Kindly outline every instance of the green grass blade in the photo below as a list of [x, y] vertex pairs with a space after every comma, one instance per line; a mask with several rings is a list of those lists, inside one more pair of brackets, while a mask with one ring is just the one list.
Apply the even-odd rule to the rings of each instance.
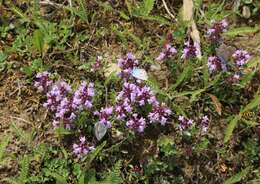
[[224, 183], [225, 184], [233, 184], [239, 182], [244, 178], [246, 177], [250, 170], [250, 167], [248, 167], [246, 168], [240, 172], [233, 176], [227, 179]]
[[230, 122], [227, 127], [225, 131], [224, 143], [225, 143], [229, 141], [232, 135], [233, 131], [237, 124], [240, 119], [240, 116], [238, 115], [236, 115]]
[[3, 138], [0, 145], [0, 164], [2, 160], [3, 159], [6, 148], [8, 146], [10, 139], [10, 138], [11, 137], [7, 136]]

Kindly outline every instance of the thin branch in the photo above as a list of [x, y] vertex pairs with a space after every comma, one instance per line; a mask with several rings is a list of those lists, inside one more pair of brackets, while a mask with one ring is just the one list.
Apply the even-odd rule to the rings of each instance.
[[171, 18], [175, 20], [176, 21], [177, 21], [176, 17], [171, 13], [165, 1], [166, 0], [162, 0], [164, 7]]
[[72, 0], [68, 0], [69, 6], [72, 7]]
[[52, 2], [48, 0], [46, 0], [38, 2], [42, 5], [48, 5], [56, 7], [60, 7], [58, 8], [63, 7], [64, 7], [64, 5]]

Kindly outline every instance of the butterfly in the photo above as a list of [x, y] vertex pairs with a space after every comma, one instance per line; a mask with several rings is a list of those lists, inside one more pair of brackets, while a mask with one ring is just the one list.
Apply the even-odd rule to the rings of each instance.
[[216, 54], [221, 61], [221, 65], [223, 66], [221, 66], [223, 71], [226, 71], [227, 70], [227, 66], [231, 63], [227, 62], [231, 59], [232, 55], [235, 51], [236, 50], [235, 47], [224, 45], [226, 44], [221, 44], [216, 50]]
[[94, 129], [95, 135], [98, 140], [101, 140], [105, 135], [107, 131], [108, 127], [102, 123], [96, 123], [94, 127]]
[[141, 80], [147, 80], [148, 79], [148, 75], [146, 71], [143, 69], [138, 68], [134, 68], [132, 71], [132, 73], [131, 73], [133, 77], [134, 77]]

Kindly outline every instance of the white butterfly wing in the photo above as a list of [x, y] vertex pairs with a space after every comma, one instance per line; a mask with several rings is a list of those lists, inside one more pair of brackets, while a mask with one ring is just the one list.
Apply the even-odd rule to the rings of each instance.
[[101, 140], [105, 135], [107, 131], [107, 126], [106, 126], [102, 123], [96, 123], [94, 127], [95, 135], [98, 140]]
[[132, 76], [138, 79], [143, 80], [147, 80], [148, 79], [148, 75], [146, 71], [144, 69], [134, 68], [132, 72]]

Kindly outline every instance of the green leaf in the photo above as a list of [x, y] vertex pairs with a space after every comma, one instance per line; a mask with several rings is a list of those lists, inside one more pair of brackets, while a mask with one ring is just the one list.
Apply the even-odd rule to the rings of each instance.
[[260, 95], [256, 95], [254, 99], [248, 104], [240, 111], [240, 114], [242, 114], [251, 110], [260, 105]]
[[250, 60], [247, 64], [247, 68], [250, 68], [257, 67], [258, 64], [259, 66], [260, 62], [260, 57], [258, 56], [256, 57], [255, 57], [251, 59]]
[[107, 184], [122, 184], [123, 182], [123, 181], [120, 174], [121, 173], [120, 169], [122, 166], [122, 162], [120, 159], [114, 166], [112, 170], [113, 171], [110, 171], [105, 179], [102, 183]]
[[129, 11], [130, 16], [132, 16], [133, 8], [131, 3], [127, 0], [125, 0], [125, 3], [127, 7], [128, 13]]
[[8, 145], [9, 141], [10, 141], [10, 137], [6, 136], [7, 137], [3, 137], [0, 145], [0, 163], [1, 163], [4, 156], [5, 150]]
[[35, 59], [30, 66], [26, 67], [22, 67], [21, 70], [23, 72], [28, 76], [30, 77], [32, 76], [34, 72], [40, 72], [46, 70], [47, 68], [43, 63], [41, 59]]
[[154, 4], [154, 0], [144, 0], [141, 7], [140, 11], [142, 12], [142, 15], [147, 16], [149, 15], [153, 8]]
[[139, 17], [145, 20], [157, 22], [160, 24], [165, 25], [170, 25], [171, 24], [168, 20], [163, 17], [159, 16], [141, 16]]
[[84, 162], [86, 162], [86, 168], [89, 168], [91, 163], [97, 156], [102, 150], [106, 144], [106, 141], [105, 141], [100, 145], [93, 151], [87, 155], [81, 160]]
[[33, 34], [33, 44], [36, 49], [42, 54], [43, 53], [44, 41], [44, 33], [43, 35], [42, 31], [38, 30], [35, 30]]
[[7, 56], [5, 53], [1, 52], [0, 53], [0, 71], [4, 70], [5, 69], [6, 63], [4, 61], [6, 60]]
[[192, 95], [190, 100], [190, 104], [191, 103], [195, 101], [197, 101], [198, 97], [201, 93], [205, 91], [205, 89], [199, 89], [194, 91], [193, 91], [191, 95]]
[[66, 178], [63, 177], [65, 176], [62, 176], [59, 174], [52, 171], [47, 170], [45, 171], [46, 173], [47, 174], [51, 176], [56, 180], [56, 184], [67, 184]]
[[65, 136], [66, 135], [70, 135], [71, 133], [71, 131], [62, 127], [59, 127], [55, 129], [55, 134], [59, 137]]
[[22, 158], [20, 165], [21, 163], [21, 168], [18, 179], [19, 183], [19, 184], [23, 184], [26, 183], [27, 178], [29, 170], [29, 158], [28, 156], [24, 156], [23, 159]]
[[244, 113], [249, 111], [260, 105], [260, 95], [256, 95], [254, 99], [247, 105], [243, 108], [242, 109], [239, 114], [234, 117], [230, 122], [227, 127], [225, 131], [225, 135], [224, 140], [225, 143], [230, 140], [230, 138], [232, 135], [232, 133], [238, 122], [241, 118]]
[[6, 60], [7, 56], [5, 53], [1, 52], [0, 53], [0, 63], [4, 62]]
[[196, 145], [195, 149], [197, 152], [201, 152], [207, 149], [209, 144], [210, 144], [210, 141], [208, 139], [204, 138], [200, 143]]
[[15, 123], [12, 123], [11, 128], [13, 133], [14, 133], [19, 137], [21, 142], [25, 143], [27, 146], [31, 146], [33, 141], [33, 137], [34, 139], [33, 134], [34, 132], [33, 131], [29, 132], [24, 131], [23, 129], [18, 127]]
[[251, 72], [246, 75], [244, 75], [240, 82], [241, 87], [245, 87], [247, 84], [248, 83], [249, 83], [254, 76], [255, 75], [255, 71], [253, 72]]
[[255, 27], [238, 27], [240, 28], [235, 28], [231, 29], [223, 34], [227, 36], [234, 37], [239, 35], [243, 35], [257, 32], [258, 30], [259, 32], [259, 28]]
[[122, 18], [128, 21], [129, 19], [130, 21], [130, 17], [123, 11], [119, 11], [121, 12], [119, 13], [121, 18]]
[[85, 179], [85, 183], [90, 184], [91, 183], [95, 183], [96, 182], [96, 178], [95, 177], [96, 173], [94, 169], [89, 169], [91, 170], [88, 170], [84, 176], [86, 177], [84, 177]]
[[239, 182], [244, 178], [246, 177], [250, 170], [250, 167], [248, 167], [246, 168], [240, 172], [233, 176], [227, 179], [224, 183], [225, 184], [233, 184]]
[[184, 70], [181, 74], [177, 79], [176, 83], [172, 86], [170, 90], [172, 91], [176, 89], [176, 87], [177, 87], [185, 80], [189, 77], [192, 71], [192, 64], [189, 64], [188, 66], [184, 68]]
[[79, 179], [78, 184], [85, 184], [85, 175], [83, 175], [85, 174], [81, 175]]
[[169, 145], [167, 144], [172, 145], [174, 144], [173, 137], [168, 136], [166, 135], [162, 135], [162, 137], [161, 135], [157, 141], [159, 146]]
[[12, 11], [18, 16], [25, 22], [30, 22], [30, 21], [29, 17], [25, 14], [18, 8], [14, 6], [12, 8], [11, 6], [11, 11]]
[[233, 131], [241, 117], [238, 115], [237, 115], [233, 118], [232, 119], [228, 125], [225, 131], [224, 143], [228, 142], [230, 139], [232, 135]]

